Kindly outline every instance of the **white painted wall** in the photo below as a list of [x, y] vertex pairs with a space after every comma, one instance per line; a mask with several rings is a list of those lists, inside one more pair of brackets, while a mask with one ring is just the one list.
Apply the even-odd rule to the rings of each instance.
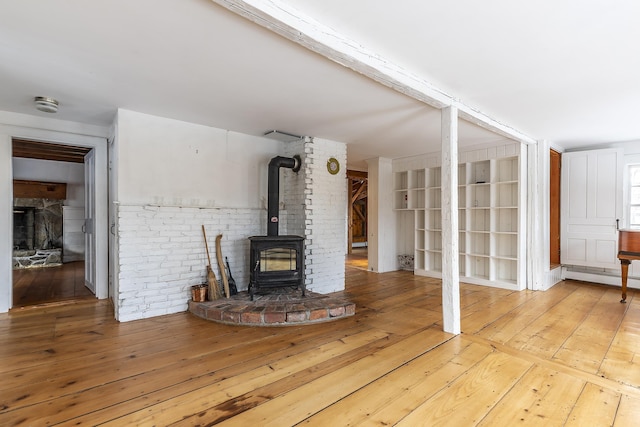
[[228, 258], [240, 291], [248, 287], [248, 236], [266, 234], [266, 214], [268, 163], [273, 156], [282, 155], [283, 143], [277, 141], [125, 110], [119, 110], [113, 152], [117, 161], [115, 183], [117, 191], [117, 223], [118, 265], [113, 268], [117, 275], [112, 288], [118, 291], [116, 318], [123, 321], [162, 315], [186, 310], [191, 285], [205, 282], [206, 254], [201, 226], [205, 224], [215, 274], [220, 277], [215, 258], [215, 236], [222, 233], [222, 252]]
[[221, 245], [223, 255], [228, 257], [234, 278], [239, 290], [246, 290], [249, 282], [249, 236], [266, 234], [266, 211], [255, 209], [238, 209], [126, 205], [118, 208], [118, 239], [119, 243], [117, 287], [118, 291], [116, 318], [121, 321], [126, 321], [186, 311], [192, 285], [205, 283], [207, 259], [202, 230], [202, 224], [206, 228], [213, 270], [220, 282], [220, 276], [216, 258], [215, 238], [217, 234], [223, 234]]
[[84, 207], [84, 164], [57, 161], [21, 158], [14, 158], [12, 162], [13, 166], [13, 175], [14, 179], [66, 183], [67, 185], [67, 197], [63, 204], [67, 206], [80, 207]]
[[[312, 138], [312, 141], [306, 143], [304, 160], [305, 178], [304, 218], [305, 228], [305, 259], [307, 288], [313, 292], [326, 293], [345, 290], [345, 248], [347, 240], [346, 227], [347, 218], [345, 214], [347, 205], [346, 156], [346, 144], [319, 138]], [[334, 157], [340, 164], [339, 172], [334, 175], [327, 170], [327, 161]]]
[[396, 242], [396, 216], [393, 210], [393, 183], [392, 160], [383, 158], [368, 159], [368, 202], [367, 206], [368, 214], [368, 269], [379, 273], [398, 270]]
[[283, 151], [281, 142], [205, 126], [163, 118], [121, 109], [118, 113], [118, 200], [120, 204], [152, 204], [164, 206], [244, 208], [266, 208], [267, 192], [267, 172], [269, 159]]

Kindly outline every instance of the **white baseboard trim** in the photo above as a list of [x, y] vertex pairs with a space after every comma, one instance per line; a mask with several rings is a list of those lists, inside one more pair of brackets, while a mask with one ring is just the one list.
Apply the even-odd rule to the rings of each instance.
[[[621, 285], [621, 277], [613, 275], [589, 273], [585, 272], [567, 270], [564, 266], [563, 269], [563, 278], [568, 279], [584, 281], [620, 287]], [[635, 278], [628, 278], [627, 283], [627, 288], [640, 289], [640, 280]]]
[[545, 291], [549, 289], [555, 285], [563, 280], [563, 275], [562, 268], [563, 267], [559, 266], [555, 268], [546, 272], [545, 273], [545, 279], [544, 286], [542, 290]]

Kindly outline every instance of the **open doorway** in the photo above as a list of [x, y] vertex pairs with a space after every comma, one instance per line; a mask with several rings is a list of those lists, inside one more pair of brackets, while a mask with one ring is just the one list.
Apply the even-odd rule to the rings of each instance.
[[367, 172], [347, 170], [348, 192], [350, 199], [348, 210], [348, 222], [349, 226], [348, 235], [348, 245], [347, 264], [351, 266], [368, 270], [368, 264], [367, 225], [367, 204], [368, 176]]
[[87, 266], [85, 254], [85, 214], [86, 200], [85, 158], [92, 148], [54, 144], [14, 138], [12, 142], [13, 158], [13, 275], [12, 304], [14, 308], [32, 305], [87, 298], [95, 298], [95, 294], [86, 286], [85, 271]]

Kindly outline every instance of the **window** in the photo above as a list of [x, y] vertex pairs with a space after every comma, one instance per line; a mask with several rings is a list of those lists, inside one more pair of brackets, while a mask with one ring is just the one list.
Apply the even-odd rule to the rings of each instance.
[[632, 229], [640, 229], [640, 164], [629, 165], [629, 227]]

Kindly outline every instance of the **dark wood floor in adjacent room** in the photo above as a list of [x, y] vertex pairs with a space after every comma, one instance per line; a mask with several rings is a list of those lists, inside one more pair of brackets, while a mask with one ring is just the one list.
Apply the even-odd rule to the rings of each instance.
[[441, 331], [441, 281], [413, 275], [406, 271], [378, 274], [347, 266], [347, 288], [342, 294], [357, 304], [356, 315], [339, 321], [313, 325], [270, 328], [230, 326], [202, 320], [186, 312], [123, 324], [113, 320], [113, 309], [108, 301], [86, 301], [71, 305], [43, 307], [0, 314], [0, 425], [107, 425], [118, 426], [149, 425], [312, 426], [381, 425], [423, 426], [513, 426], [637, 426], [640, 419], [640, 302], [637, 291], [630, 291], [627, 304], [620, 304], [618, 288], [571, 281], [560, 283], [547, 292], [519, 292], [461, 284], [462, 334], [456, 337]]
[[84, 261], [76, 261], [57, 266], [39, 268], [17, 269], [13, 270], [13, 307], [22, 307], [48, 303], [95, 297], [85, 285], [84, 274]]

